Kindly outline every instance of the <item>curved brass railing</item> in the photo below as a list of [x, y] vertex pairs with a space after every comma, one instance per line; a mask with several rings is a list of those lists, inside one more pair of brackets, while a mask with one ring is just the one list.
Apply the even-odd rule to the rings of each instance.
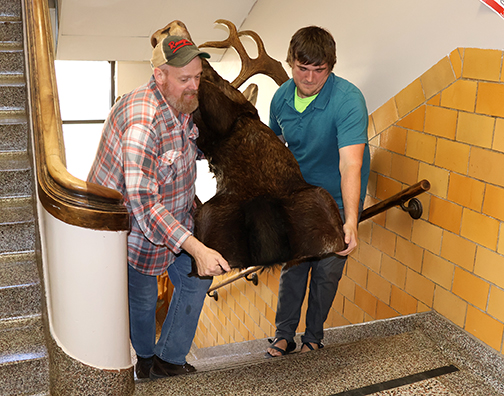
[[65, 223], [87, 228], [107, 230], [127, 230], [129, 226], [129, 217], [121, 194], [117, 191], [96, 184], [88, 183], [69, 174], [65, 165], [65, 154], [63, 142], [62, 125], [59, 106], [54, 65], [54, 47], [51, 32], [52, 31], [47, 2], [43, 0], [24, 0], [26, 13], [25, 20], [26, 32], [26, 65], [28, 101], [31, 109], [32, 135], [35, 151], [35, 165], [37, 172], [37, 186], [41, 203], [48, 212]]

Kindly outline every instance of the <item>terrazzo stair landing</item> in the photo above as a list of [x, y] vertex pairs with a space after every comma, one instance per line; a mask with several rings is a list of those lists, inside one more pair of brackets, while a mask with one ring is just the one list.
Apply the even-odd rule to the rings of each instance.
[[269, 343], [264, 339], [194, 350], [187, 360], [199, 370], [193, 374], [137, 383], [134, 396], [162, 395], [167, 396], [193, 395], [198, 396], [362, 396], [504, 396], [504, 357], [435, 312], [427, 312], [407, 316], [327, 329], [324, 333], [324, 349], [304, 354], [299, 353], [300, 341], [299, 334], [295, 339], [299, 347], [295, 352], [282, 357], [265, 359], [264, 352]]
[[40, 395], [49, 394], [49, 376], [48, 359], [41, 314], [41, 287], [35, 252], [36, 226], [36, 217], [33, 210], [32, 194], [33, 174], [28, 152], [28, 132], [25, 106], [26, 100], [26, 87], [24, 73], [24, 60], [20, 1], [4, 1], [0, 2], [0, 395]]

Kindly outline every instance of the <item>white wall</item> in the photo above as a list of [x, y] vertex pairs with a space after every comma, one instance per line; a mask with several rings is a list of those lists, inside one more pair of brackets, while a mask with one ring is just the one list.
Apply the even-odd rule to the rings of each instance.
[[41, 225], [42, 235], [45, 286], [47, 291], [47, 299], [49, 322], [52, 336], [58, 344], [69, 356], [89, 366], [113, 370], [130, 368], [132, 364], [130, 350], [127, 287], [127, 231], [100, 231], [77, 227], [65, 223], [52, 216], [39, 204], [39, 221]]
[[[290, 37], [298, 28], [313, 24], [328, 28], [336, 39], [338, 62], [335, 68], [335, 73], [355, 83], [364, 92], [370, 113], [379, 107], [457, 47], [468, 47], [504, 49], [504, 19], [478, 0], [425, 0], [421, 1], [403, 0], [364, 1], [314, 0], [308, 2], [301, 0], [258, 0], [241, 29], [255, 30], [262, 38], [267, 51], [273, 58], [284, 61]], [[267, 91], [276, 87], [273, 83], [272, 87], [261, 87], [258, 108], [263, 118], [269, 113], [267, 109], [272, 93]], [[223, 58], [223, 66], [231, 59], [237, 59], [237, 55], [230, 51]]]
[[[504, 19], [478, 0], [426, 0], [422, 1], [402, 0], [364, 1], [313, 0], [308, 3], [302, 0], [259, 0], [239, 30], [254, 30], [260, 35], [270, 56], [283, 62], [289, 76], [291, 70], [285, 62], [287, 47], [293, 33], [301, 27], [313, 24], [327, 28], [336, 38], [338, 60], [334, 72], [356, 84], [363, 91], [370, 114], [457, 47], [470, 47], [496, 49], [504, 49]], [[148, 62], [120, 62], [118, 66], [117, 93], [120, 95], [148, 81], [151, 71]], [[269, 78], [264, 76], [255, 76], [240, 89], [255, 81], [259, 86], [259, 96], [256, 106], [263, 122], [268, 123], [270, 99], [278, 86]], [[237, 76], [240, 68], [236, 51], [230, 50], [221, 58], [222, 52], [215, 51], [212, 59], [222, 59], [212, 65], [225, 78], [231, 81]], [[253, 58], [258, 53], [251, 39], [243, 39], [244, 44]], [[212, 36], [208, 40], [219, 40], [223, 38], [222, 26], [216, 25]]]
[[116, 62], [116, 97], [121, 96], [148, 82], [152, 74], [152, 69], [149, 62]]
[[[309, 2], [302, 0], [258, 0], [239, 29], [255, 30], [263, 39], [269, 54], [276, 59], [284, 61], [290, 36], [300, 27], [313, 24], [328, 28], [333, 34], [337, 42], [338, 61], [335, 72], [359, 86], [365, 95], [371, 113], [457, 47], [469, 47], [499, 49], [504, 49], [504, 20], [479, 0], [434, 0], [414, 1], [410, 0], [354, 1], [332, 0], [313, 0]], [[145, 82], [151, 72], [148, 62], [122, 62], [130, 69], [129, 75], [118, 73], [118, 94], [122, 94]], [[198, 26], [204, 23], [211, 27], [207, 40], [220, 40], [224, 35], [224, 27], [214, 25], [214, 19], [211, 15], [203, 16], [197, 10], [202, 8], [195, 7], [191, 12], [197, 14], [190, 20], [183, 20], [190, 28], [199, 20]], [[257, 108], [265, 121], [268, 115], [269, 100], [277, 86], [267, 78], [262, 78]], [[235, 62], [238, 58], [234, 51], [228, 51], [216, 68], [231, 81], [239, 72]], [[139, 38], [149, 54], [150, 44], [148, 35]], [[113, 59], [114, 48], [98, 50], [106, 56], [111, 55], [106, 60]], [[166, 15], [163, 19], [168, 23], [178, 15]], [[135, 54], [135, 61], [144, 58], [143, 54]], [[219, 60], [222, 52], [213, 58]]]

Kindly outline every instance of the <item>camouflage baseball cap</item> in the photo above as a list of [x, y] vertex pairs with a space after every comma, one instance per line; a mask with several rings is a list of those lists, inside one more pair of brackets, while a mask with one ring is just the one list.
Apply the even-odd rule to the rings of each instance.
[[197, 56], [205, 58], [210, 58], [210, 54], [200, 51], [191, 41], [179, 36], [167, 36], [157, 43], [157, 44], [153, 51], [151, 62], [151, 66], [155, 68], [165, 64], [177, 67], [182, 67], [186, 65]]

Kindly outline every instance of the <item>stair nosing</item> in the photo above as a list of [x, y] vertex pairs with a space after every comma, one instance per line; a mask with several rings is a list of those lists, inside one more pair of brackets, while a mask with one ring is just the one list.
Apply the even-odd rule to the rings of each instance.
[[26, 86], [26, 82], [24, 78], [24, 73], [22, 74], [8, 75], [0, 73], [0, 86], [3, 87], [22, 87]]

